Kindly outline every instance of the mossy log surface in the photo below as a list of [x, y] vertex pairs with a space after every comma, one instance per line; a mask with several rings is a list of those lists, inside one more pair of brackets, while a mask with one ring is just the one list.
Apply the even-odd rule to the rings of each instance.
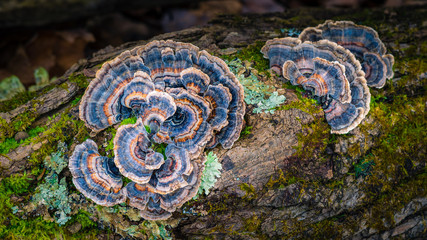
[[[0, 140], [2, 145], [0, 157], [1, 187], [7, 190], [8, 204], [0, 205], [0, 238], [27, 238], [41, 233], [33, 232], [42, 229], [46, 238], [61, 235], [72, 238], [86, 237], [90, 238], [123, 236], [140, 239], [170, 236], [177, 239], [388, 239], [427, 238], [427, 211], [426, 137], [427, 19], [427, 8], [413, 8], [366, 10], [342, 10], [306, 9], [266, 15], [222, 16], [214, 20], [207, 26], [159, 35], [152, 39], [170, 39], [192, 43], [224, 59], [239, 59], [263, 82], [288, 98], [274, 113], [253, 113], [254, 106], [249, 105], [245, 118], [246, 126], [240, 138], [229, 151], [218, 147], [213, 150], [218, 156], [223, 168], [221, 177], [208, 196], [202, 196], [187, 203], [167, 221], [151, 222], [142, 220], [135, 210], [124, 205], [113, 208], [100, 207], [85, 198], [73, 187], [69, 171], [65, 168], [58, 176], [66, 179], [71, 208], [71, 220], [64, 227], [51, 222], [57, 217], [47, 205], [36, 205], [30, 201], [37, 186], [44, 183], [46, 172], [44, 160], [57, 150], [59, 140], [69, 146], [64, 155], [65, 161], [77, 144], [89, 136], [99, 144], [101, 154], [111, 154], [109, 143], [115, 131], [114, 126], [93, 136], [78, 117], [79, 100], [88, 84], [103, 62], [113, 58], [123, 51], [149, 41], [131, 42], [118, 47], [108, 47], [94, 54], [92, 58], [79, 61], [51, 86], [39, 91], [37, 95], [25, 94], [0, 104]], [[268, 61], [264, 60], [259, 50], [266, 40], [276, 37], [286, 37], [309, 26], [315, 26], [327, 19], [349, 20], [375, 28], [388, 49], [395, 57], [395, 77], [381, 90], [372, 89], [371, 111], [359, 127], [345, 135], [330, 134], [330, 126], [326, 123], [321, 107], [301, 96], [300, 91], [283, 83], [284, 79], [268, 73]], [[30, 130], [41, 126], [44, 131], [14, 147], [7, 147], [17, 132]], [[12, 182], [25, 176], [25, 184], [13, 187]], [[18, 230], [27, 223], [27, 230]]]

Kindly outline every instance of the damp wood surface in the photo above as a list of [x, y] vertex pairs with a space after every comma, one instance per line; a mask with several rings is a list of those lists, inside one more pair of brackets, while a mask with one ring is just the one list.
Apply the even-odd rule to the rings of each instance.
[[[350, 10], [301, 9], [274, 14], [239, 16], [219, 16], [207, 26], [163, 34], [146, 41], [131, 42], [115, 47], [108, 47], [94, 54], [92, 58], [80, 60], [52, 85], [40, 90], [37, 95], [22, 95], [0, 104], [0, 141], [3, 146], [19, 132], [41, 127], [45, 129], [28, 142], [0, 153], [0, 175], [2, 186], [7, 188], [14, 178], [25, 176], [29, 185], [25, 192], [15, 192], [8, 195], [13, 206], [18, 206], [17, 216], [31, 226], [33, 219], [40, 219], [41, 224], [54, 224], [47, 234], [76, 237], [86, 235], [95, 239], [94, 232], [103, 237], [119, 238], [119, 234], [130, 238], [147, 239], [164, 230], [173, 238], [182, 239], [395, 239], [426, 238], [426, 218], [427, 211], [426, 184], [426, 124], [427, 30], [426, 7], [412, 7], [398, 9]], [[71, 216], [87, 215], [95, 224], [78, 228], [73, 220], [63, 227], [52, 223], [52, 212], [45, 206], [30, 206], [31, 197], [46, 175], [42, 160], [59, 150], [55, 148], [60, 140], [69, 146], [65, 155], [70, 156], [75, 146], [88, 137], [94, 139], [106, 155], [110, 154], [108, 144], [116, 127], [111, 127], [94, 136], [78, 117], [79, 100], [88, 84], [102, 64], [124, 51], [154, 40], [169, 39], [191, 43], [225, 60], [240, 59], [263, 82], [287, 97], [286, 101], [272, 113], [253, 113], [254, 106], [248, 105], [245, 117], [246, 125], [239, 139], [229, 151], [217, 146], [214, 151], [223, 167], [221, 177], [209, 194], [188, 202], [168, 220], [152, 224], [138, 217], [134, 209], [124, 206], [113, 209], [98, 206], [82, 197], [72, 184], [69, 169], [62, 170], [60, 176], [66, 179], [71, 201]], [[396, 61], [394, 68], [395, 76], [380, 90], [371, 89], [371, 111], [358, 127], [346, 135], [332, 135], [320, 106], [307, 99], [296, 89], [284, 84], [284, 79], [268, 72], [268, 63], [259, 51], [266, 41], [273, 38], [290, 36], [309, 26], [316, 26], [328, 19], [348, 20], [374, 28]], [[1, 219], [6, 238], [26, 238], [15, 232], [16, 224], [9, 218]], [[2, 205], [4, 216], [11, 213], [10, 206]]]

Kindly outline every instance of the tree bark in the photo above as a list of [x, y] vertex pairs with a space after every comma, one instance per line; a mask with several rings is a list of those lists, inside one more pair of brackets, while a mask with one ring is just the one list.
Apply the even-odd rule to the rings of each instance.
[[[181, 239], [195, 238], [244, 239], [298, 239], [331, 238], [360, 239], [421, 238], [426, 237], [425, 217], [427, 212], [427, 201], [425, 189], [425, 144], [412, 146], [417, 152], [408, 152], [409, 166], [404, 162], [394, 162], [376, 155], [373, 170], [365, 175], [357, 174], [356, 168], [388, 138], [385, 122], [379, 122], [375, 106], [358, 128], [344, 136], [331, 135], [321, 110], [314, 113], [298, 107], [277, 111], [273, 114], [267, 113], [256, 114], [252, 112], [252, 106], [248, 106], [245, 118], [247, 126], [251, 126], [250, 133], [242, 136], [229, 151], [218, 147], [214, 149], [223, 167], [221, 176], [208, 196], [203, 196], [186, 204], [174, 214], [172, 219], [158, 223], [167, 225], [174, 238]], [[410, 101], [425, 96], [426, 27], [425, 15], [427, 10], [422, 8], [379, 9], [371, 11], [308, 9], [290, 11], [274, 14], [239, 16], [220, 16], [207, 26], [159, 35], [152, 39], [173, 39], [177, 41], [189, 42], [218, 56], [234, 54], [258, 41], [287, 36], [290, 29], [298, 30], [321, 23], [328, 19], [350, 20], [373, 27], [396, 59], [395, 76], [382, 90], [371, 89], [372, 97], [398, 111], [392, 104], [394, 100], [404, 96]], [[78, 105], [73, 106], [72, 101], [83, 94], [85, 85], [72, 80], [75, 76], [83, 75], [90, 80], [103, 62], [113, 58], [123, 51], [148, 42], [139, 41], [125, 44], [118, 47], [108, 47], [94, 54], [92, 58], [79, 61], [57, 80], [55, 87], [22, 105], [0, 115], [7, 124], [13, 124], [19, 116], [31, 110], [31, 127], [40, 125], [49, 128], [49, 117], [69, 114], [78, 122]], [[98, 209], [78, 193], [74, 193], [69, 197], [74, 199], [73, 213], [81, 208], [86, 209], [98, 223], [112, 227], [118, 234], [145, 239], [151, 233], [129, 232], [130, 226], [137, 226], [137, 230], [144, 229], [143, 219], [137, 217], [134, 210], [127, 208], [126, 212], [113, 213]], [[0, 155], [1, 176], [6, 177], [32, 167], [27, 157], [39, 150], [45, 142], [19, 147], [7, 154]], [[266, 81], [287, 97], [286, 105], [299, 101], [295, 90], [282, 88], [283, 79], [275, 76], [270, 78], [260, 75], [260, 80]], [[390, 161], [390, 168], [398, 169], [384, 179], [381, 174], [388, 171], [379, 168], [381, 161]], [[110, 135], [105, 131], [93, 136], [100, 146]], [[420, 67], [410, 68], [410, 64], [405, 63], [421, 61]], [[71, 138], [69, 142], [71, 153], [77, 142]], [[9, 137], [14, 136], [14, 130], [10, 130], [2, 136]], [[424, 111], [414, 113], [425, 117]], [[403, 151], [396, 146], [395, 152]], [[390, 117], [386, 122], [395, 121]], [[304, 151], [312, 154], [307, 157]], [[425, 130], [425, 122], [421, 129]], [[70, 177], [66, 170], [65, 176]]]

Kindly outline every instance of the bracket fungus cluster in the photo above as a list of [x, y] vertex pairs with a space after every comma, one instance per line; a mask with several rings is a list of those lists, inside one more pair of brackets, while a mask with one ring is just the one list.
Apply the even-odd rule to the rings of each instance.
[[[127, 201], [132, 206], [141, 210], [141, 215], [148, 220], [166, 219], [180, 206], [197, 194], [206, 159], [202, 151], [220, 144], [225, 148], [230, 148], [240, 135], [245, 111], [243, 87], [221, 59], [215, 57], [191, 44], [169, 41], [154, 41], [121, 54], [111, 61], [104, 63], [86, 90], [79, 107], [80, 118], [85, 122], [87, 127], [98, 132], [131, 116], [137, 116], [137, 122], [119, 127], [114, 139], [114, 159], [102, 156], [98, 153], [96, 143], [89, 139], [76, 147], [69, 163], [74, 183], [78, 190], [99, 205], [110, 206]], [[166, 146], [163, 154], [154, 150], [161, 145]], [[124, 186], [123, 177], [128, 178], [131, 182]]]
[[390, 54], [386, 54], [387, 50], [384, 44], [380, 39], [378, 33], [373, 29], [369, 27], [361, 25], [357, 25], [350, 21], [334, 21], [329, 20], [315, 27], [309, 27], [303, 30], [298, 38], [302, 41], [317, 41], [322, 39], [326, 39], [336, 43], [351, 51], [361, 63], [362, 69], [365, 73], [365, 77], [368, 85], [370, 87], [382, 88], [385, 84], [386, 80], [392, 78], [394, 74], [393, 73], [392, 67], [394, 63], [394, 57]]
[[373, 29], [363, 26], [359, 26], [347, 21], [341, 22], [334, 22], [329, 21], [314, 28], [306, 28], [298, 38], [279, 38], [267, 41], [261, 51], [270, 62], [271, 69], [290, 81], [294, 85], [299, 85], [312, 94], [320, 103], [324, 109], [326, 119], [331, 127], [331, 133], [343, 134], [347, 133], [356, 127], [365, 117], [370, 109], [370, 94], [368, 86], [381, 87], [385, 84], [385, 79], [393, 77], [392, 66], [394, 61], [392, 55], [385, 54], [386, 50], [378, 35]]

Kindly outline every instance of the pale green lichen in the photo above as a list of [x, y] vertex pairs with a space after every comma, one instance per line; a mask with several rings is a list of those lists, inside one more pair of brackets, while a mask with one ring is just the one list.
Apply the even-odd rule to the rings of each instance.
[[293, 37], [298, 37], [301, 32], [300, 30], [293, 28], [281, 28], [280, 31], [281, 33], [285, 33], [288, 35], [286, 36]]
[[57, 79], [58, 78], [54, 77], [51, 79], [49, 78], [49, 74], [47, 70], [46, 69], [42, 67], [39, 67], [34, 70], [34, 74], [36, 85], [34, 85], [30, 86], [28, 91], [36, 91], [43, 88], [51, 83]]
[[71, 213], [71, 201], [68, 197], [69, 193], [68, 192], [65, 176], [59, 179], [59, 174], [67, 165], [67, 163], [64, 156], [63, 156], [67, 149], [66, 145], [61, 142], [58, 145], [58, 151], [52, 154], [45, 159], [44, 163], [49, 172], [47, 174], [45, 178], [45, 182], [41, 184], [37, 187], [36, 192], [33, 197], [32, 202], [39, 206], [41, 204], [46, 206], [50, 209], [55, 210], [55, 214], [54, 218], [56, 222], [60, 225], [64, 225], [67, 221], [71, 219], [70, 213]]
[[[259, 81], [256, 75], [252, 72], [250, 67], [246, 68], [242, 65], [242, 62], [238, 59], [230, 61], [225, 60], [231, 70], [236, 76], [240, 83], [243, 85], [245, 94], [245, 103], [256, 106], [253, 110], [254, 113], [258, 113], [265, 112], [274, 113], [277, 107], [285, 101], [285, 96], [280, 95], [276, 92], [272, 92], [272, 87], [265, 84]], [[245, 70], [249, 70], [250, 74], [247, 76], [244, 75]]]
[[209, 195], [210, 190], [214, 185], [221, 174], [220, 169], [221, 171], [222, 167], [221, 163], [219, 163], [218, 158], [213, 152], [209, 152], [207, 155], [207, 160], [205, 163], [205, 168], [203, 172], [201, 180], [201, 184], [198, 190], [198, 191], [197, 195], [192, 199], [195, 199], [200, 195], [204, 193]]
[[17, 76], [13, 75], [9, 77], [2, 80], [1, 79], [0, 86], [0, 101], [12, 98], [15, 95], [21, 92], [25, 92], [25, 88]]
[[34, 69], [34, 73], [36, 85], [48, 84], [49, 82], [49, 74], [45, 68], [41, 67]]
[[[119, 224], [115, 224], [115, 232], [121, 235], [125, 234], [130, 236], [136, 239], [172, 239], [171, 234], [166, 228], [165, 226], [172, 227], [173, 222], [161, 221], [151, 221], [145, 220], [141, 221], [142, 219], [138, 209], [129, 206], [124, 203], [111, 207], [107, 207], [96, 205], [93, 210], [96, 211], [96, 214], [99, 218], [100, 222], [111, 224], [115, 222], [120, 222]], [[140, 222], [137, 224], [129, 225], [124, 222], [124, 219], [128, 219], [134, 222]]]
[[159, 239], [170, 240], [172, 239], [170, 232], [167, 230], [165, 225], [161, 223], [152, 221], [145, 221], [140, 225], [143, 225], [150, 233], [148, 239], [153, 240]]

